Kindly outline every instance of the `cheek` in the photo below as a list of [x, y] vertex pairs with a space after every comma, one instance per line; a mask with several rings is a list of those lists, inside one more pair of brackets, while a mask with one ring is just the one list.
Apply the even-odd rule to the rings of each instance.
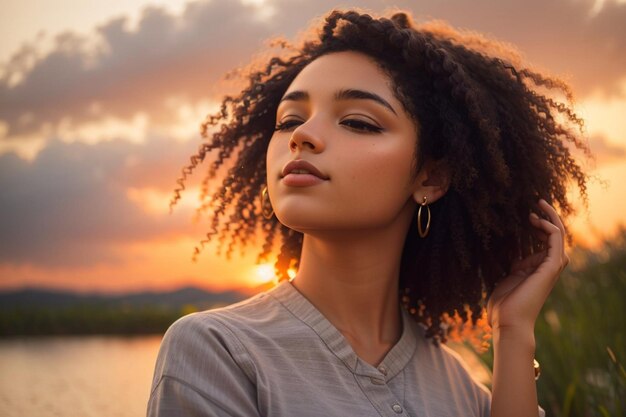
[[289, 155], [289, 151], [285, 142], [283, 142], [282, 138], [273, 138], [268, 145], [265, 157], [266, 184], [268, 188], [269, 197], [272, 202], [276, 202], [278, 197], [276, 188], [278, 185], [280, 173], [285, 163], [290, 159]]
[[348, 208], [354, 213], [365, 212], [386, 218], [391, 215], [395, 215], [406, 203], [407, 199], [411, 198], [412, 191], [408, 186], [412, 165], [412, 151], [402, 148], [375, 144], [363, 148], [357, 153], [344, 153], [345, 157], [338, 161], [344, 168], [340, 170], [341, 175], [335, 175], [336, 182], [332, 185], [337, 193], [333, 195], [340, 197], [342, 209]]
[[278, 160], [280, 159], [280, 155], [278, 151], [277, 140], [273, 138], [268, 145], [266, 153], [266, 170], [268, 177], [275, 174], [275, 171], [278, 169], [275, 164], [278, 164]]
[[345, 162], [351, 166], [350, 174], [346, 177], [355, 184], [358, 184], [361, 188], [366, 187], [371, 188], [371, 192], [381, 193], [381, 195], [404, 193], [411, 170], [412, 160], [412, 153], [406, 149], [395, 146], [390, 146], [378, 144], [373, 144], [365, 148], [362, 148], [360, 152], [352, 154]]

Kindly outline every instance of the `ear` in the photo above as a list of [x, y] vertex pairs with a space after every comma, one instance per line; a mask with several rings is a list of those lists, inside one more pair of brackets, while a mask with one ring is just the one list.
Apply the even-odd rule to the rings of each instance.
[[428, 204], [435, 202], [447, 192], [449, 188], [451, 180], [451, 173], [449, 167], [445, 164], [443, 160], [435, 161], [427, 159], [424, 163], [416, 179], [413, 195], [415, 201], [421, 205], [425, 196]]

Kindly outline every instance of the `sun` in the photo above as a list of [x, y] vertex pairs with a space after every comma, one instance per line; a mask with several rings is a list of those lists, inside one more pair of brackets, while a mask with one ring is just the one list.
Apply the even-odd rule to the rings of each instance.
[[269, 263], [264, 263], [266, 264], [261, 264], [256, 266], [255, 275], [255, 282], [258, 284], [263, 284], [276, 281], [276, 278], [273, 265]]
[[[272, 282], [276, 284], [278, 283], [278, 279], [275, 273], [274, 269], [274, 265], [270, 263], [263, 263], [255, 266], [255, 270], [252, 276], [252, 285], [259, 285], [266, 284]], [[297, 272], [295, 268], [290, 268], [287, 272], [290, 279], [294, 278]]]

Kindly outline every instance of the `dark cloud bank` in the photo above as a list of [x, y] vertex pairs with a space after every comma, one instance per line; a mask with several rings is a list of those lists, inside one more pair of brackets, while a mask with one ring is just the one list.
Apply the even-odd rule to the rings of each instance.
[[0, 206], [0, 262], [13, 264], [30, 263], [49, 268], [64, 267], [82, 267], [93, 264], [123, 262], [125, 257], [114, 247], [124, 242], [143, 241], [166, 236], [173, 236], [191, 233], [190, 211], [178, 208], [170, 215], [151, 215], [133, 203], [125, 194], [128, 187], [149, 187], [169, 193], [174, 189], [175, 179], [180, 171], [179, 166], [193, 150], [191, 143], [181, 144], [169, 139], [156, 137], [144, 144], [131, 144], [124, 140], [116, 140], [90, 145], [79, 143], [68, 144], [52, 139], [31, 163], [11, 153], [0, 155], [0, 187], [3, 191]]

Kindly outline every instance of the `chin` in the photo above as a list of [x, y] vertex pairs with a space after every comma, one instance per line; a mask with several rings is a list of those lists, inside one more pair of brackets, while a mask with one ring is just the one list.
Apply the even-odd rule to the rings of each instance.
[[330, 232], [339, 232], [344, 233], [354, 229], [362, 229], [368, 225], [358, 224], [349, 215], [345, 218], [340, 217], [324, 218], [320, 218], [319, 213], [312, 212], [308, 213], [301, 212], [279, 215], [275, 212], [274, 214], [280, 223], [284, 226], [300, 233], [312, 235], [321, 235]]
[[284, 226], [295, 231], [302, 233], [306, 233], [312, 230], [319, 228], [319, 224], [312, 224], [303, 219], [301, 214], [296, 216], [290, 215], [280, 215], [274, 212], [274, 214], [278, 221]]

